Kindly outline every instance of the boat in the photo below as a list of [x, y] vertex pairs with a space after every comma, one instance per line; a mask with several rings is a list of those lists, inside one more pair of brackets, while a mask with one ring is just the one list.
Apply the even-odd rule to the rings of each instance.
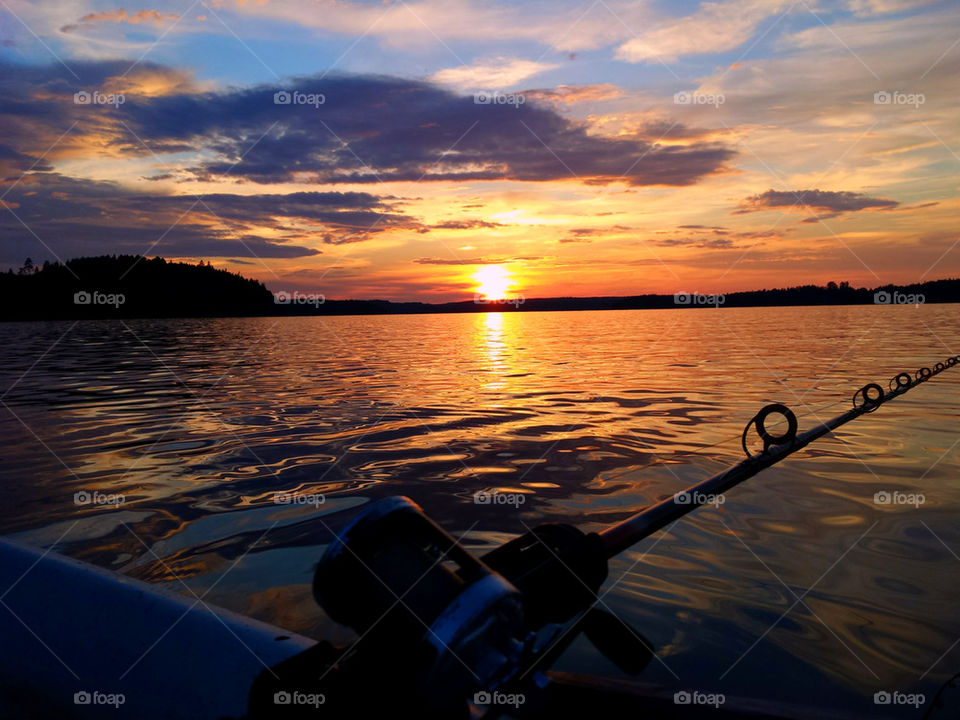
[[315, 641], [185, 596], [177, 595], [132, 578], [55, 553], [0, 538], [0, 718], [101, 718], [167, 720], [241, 718], [246, 715], [250, 688], [258, 673], [313, 646]]
[[[94, 718], [121, 720], [237, 720], [248, 718], [251, 688], [261, 673], [318, 645], [315, 640], [61, 554], [0, 538], [0, 719], [63, 720]], [[589, 717], [599, 706], [612, 711], [611, 716], [733, 720], [810, 720], [823, 717], [844, 718], [833, 711], [806, 709], [728, 696], [722, 706], [676, 704], [673, 689], [551, 671], [549, 681], [535, 708], [518, 708], [526, 718]]]

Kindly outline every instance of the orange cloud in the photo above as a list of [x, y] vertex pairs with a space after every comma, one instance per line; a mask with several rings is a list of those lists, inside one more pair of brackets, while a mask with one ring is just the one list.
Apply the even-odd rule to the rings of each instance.
[[[89, 23], [106, 22], [138, 24], [151, 23], [157, 26], [161, 25], [168, 20], [178, 20], [179, 16], [173, 13], [164, 13], [154, 10], [142, 9], [134, 13], [130, 13], [123, 8], [113, 10], [87, 14], [79, 19], [78, 23]], [[61, 31], [68, 32], [78, 29], [81, 25], [75, 24], [62, 26]]]
[[156, 66], [142, 65], [122, 76], [108, 77], [103, 83], [104, 92], [122, 93], [133, 96], [144, 97], [154, 97], [178, 93], [195, 92], [197, 88], [189, 71]]
[[560, 104], [569, 105], [584, 102], [592, 102], [616, 98], [621, 95], [621, 90], [616, 86], [610, 83], [603, 83], [590, 85], [560, 85], [550, 89], [528, 90], [523, 93], [528, 99], [533, 99]]

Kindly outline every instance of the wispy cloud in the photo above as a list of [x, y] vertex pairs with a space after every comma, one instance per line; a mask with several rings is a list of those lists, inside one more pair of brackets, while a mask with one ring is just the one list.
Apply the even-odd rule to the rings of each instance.
[[705, 2], [691, 15], [662, 22], [653, 28], [645, 28], [643, 32], [620, 46], [616, 54], [619, 59], [632, 62], [647, 62], [655, 60], [673, 61], [682, 56], [715, 53], [734, 49], [744, 44], [755, 34], [761, 22], [791, 8], [794, 4], [787, 0], [744, 0], [736, 3], [722, 2]]
[[129, 12], [124, 8], [114, 10], [90, 13], [83, 16], [76, 22], [61, 27], [62, 32], [71, 32], [80, 28], [84, 25], [107, 22], [112, 23], [145, 24], [151, 24], [158, 27], [169, 21], [176, 21], [179, 16], [174, 13], [165, 13], [155, 10], [142, 9], [135, 12]]
[[431, 75], [431, 81], [469, 90], [480, 89], [497, 89], [510, 87], [539, 73], [560, 67], [556, 64], [539, 62], [529, 60], [501, 58], [442, 70]]

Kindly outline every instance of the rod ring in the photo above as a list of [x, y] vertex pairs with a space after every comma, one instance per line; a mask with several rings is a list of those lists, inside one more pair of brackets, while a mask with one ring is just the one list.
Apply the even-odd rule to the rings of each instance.
[[[907, 372], [900, 373], [890, 380], [889, 387], [892, 390], [900, 390], [909, 387], [913, 384], [913, 379]], [[896, 387], [894, 389], [894, 383]]]
[[[773, 403], [762, 408], [745, 426], [742, 436], [742, 446], [747, 456], [754, 457], [747, 447], [747, 434], [751, 427], [755, 426], [757, 433], [763, 441], [764, 445], [762, 452], [766, 452], [773, 446], [791, 442], [796, 438], [798, 423], [796, 416], [790, 408], [780, 403]], [[786, 418], [788, 426], [784, 434], [776, 435], [769, 432], [765, 425], [766, 420], [773, 414], [778, 414]]]
[[[875, 383], [869, 383], [857, 390], [853, 397], [853, 402], [854, 408], [862, 410], [866, 412], [871, 412], [875, 410], [883, 403], [885, 394], [883, 388], [879, 385]], [[859, 405], [857, 399], [862, 396], [863, 400]]]

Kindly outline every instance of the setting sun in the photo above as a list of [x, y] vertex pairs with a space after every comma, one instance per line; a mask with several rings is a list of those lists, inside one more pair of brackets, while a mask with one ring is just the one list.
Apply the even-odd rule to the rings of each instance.
[[487, 265], [478, 268], [473, 277], [477, 284], [476, 292], [490, 301], [504, 299], [511, 284], [511, 277], [507, 269], [500, 265]]

